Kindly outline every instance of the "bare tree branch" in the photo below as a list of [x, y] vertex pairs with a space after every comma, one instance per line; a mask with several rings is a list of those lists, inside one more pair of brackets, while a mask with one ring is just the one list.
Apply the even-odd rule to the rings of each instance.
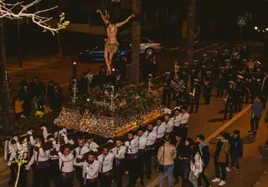
[[[20, 19], [27, 18], [31, 19], [33, 23], [44, 29], [44, 31], [48, 31], [52, 32], [52, 34], [56, 33], [60, 30], [66, 28], [70, 22], [65, 20], [65, 14], [63, 13], [62, 12], [59, 16], [59, 22], [56, 27], [54, 27], [50, 26], [48, 22], [52, 20], [54, 18], [52, 17], [48, 17], [40, 15], [40, 14], [44, 14], [49, 12], [58, 8], [58, 6], [56, 6], [34, 12], [29, 12], [29, 9], [34, 6], [35, 6], [43, 0], [34, 0], [30, 3], [26, 4], [22, 1], [15, 3], [5, 3], [9, 0], [0, 0], [0, 18], [5, 18], [13, 20], [14, 19]], [[18, 8], [20, 10], [15, 11], [14, 10], [13, 12], [14, 8]]]

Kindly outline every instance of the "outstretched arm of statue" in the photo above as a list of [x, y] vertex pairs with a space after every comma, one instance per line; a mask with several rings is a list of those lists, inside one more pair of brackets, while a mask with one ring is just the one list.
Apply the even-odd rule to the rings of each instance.
[[97, 8], [96, 13], [100, 14], [101, 17], [104, 23], [107, 25], [109, 22], [107, 18], [108, 14], [107, 10], [105, 10], [105, 14], [107, 15], [103, 15], [103, 13], [98, 9]]
[[116, 27], [120, 27], [127, 23], [127, 21], [128, 23], [130, 19], [135, 17], [135, 14], [133, 14], [128, 17], [128, 18], [121, 22], [116, 24]]

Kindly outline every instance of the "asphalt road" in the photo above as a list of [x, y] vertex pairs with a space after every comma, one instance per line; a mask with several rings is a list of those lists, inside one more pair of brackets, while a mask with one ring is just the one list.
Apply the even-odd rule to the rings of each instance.
[[[263, 159], [259, 154], [257, 148], [260, 143], [266, 140], [267, 131], [262, 118], [259, 131], [256, 140], [253, 140], [246, 135], [249, 128], [249, 120], [250, 116], [248, 112], [226, 130], [229, 131], [237, 129], [241, 131], [241, 136], [244, 138], [245, 148], [244, 156], [241, 162], [241, 171], [240, 175], [233, 173], [228, 174], [226, 186], [231, 187], [235, 186], [242, 187], [251, 187], [259, 177], [265, 168], [268, 168], [267, 160]], [[226, 121], [222, 120], [223, 116], [222, 111], [224, 107], [224, 102], [220, 99], [213, 97], [210, 106], [203, 105], [203, 98], [201, 98], [201, 106], [198, 114], [192, 114], [189, 123], [189, 136], [194, 137], [198, 134], [202, 133], [207, 137], [210, 135], [223, 125]], [[64, 60], [58, 63], [49, 65], [49, 66], [32, 70], [29, 70], [10, 75], [10, 80], [13, 88], [15, 89], [18, 84], [22, 79], [31, 80], [33, 76], [37, 76], [46, 83], [50, 80], [55, 80], [66, 89], [72, 73], [72, 60]], [[171, 50], [165, 51], [157, 55], [159, 73], [172, 69], [172, 60], [178, 57], [182, 63], [184, 60], [184, 52], [179, 50]], [[98, 70], [101, 64], [97, 63], [87, 64], [78, 63], [78, 73], [81, 74], [90, 67], [95, 73]], [[157, 181], [157, 173], [154, 173], [153, 181], [146, 181], [147, 186], [155, 186], [155, 181]], [[212, 179], [214, 172], [212, 165], [208, 168], [208, 176]], [[215, 90], [213, 90], [213, 94], [215, 94]]]

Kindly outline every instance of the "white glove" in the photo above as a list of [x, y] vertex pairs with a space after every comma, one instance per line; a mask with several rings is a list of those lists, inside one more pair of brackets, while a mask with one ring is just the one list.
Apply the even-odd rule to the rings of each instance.
[[29, 170], [30, 168], [29, 164], [28, 166], [27, 164], [25, 167], [25, 170]]
[[40, 148], [42, 146], [40, 145], [42, 144], [38, 143], [37, 142], [36, 147]]
[[12, 138], [17, 142], [18, 142], [18, 138], [19, 137], [15, 136]]
[[115, 141], [111, 140], [108, 140], [107, 144], [108, 143], [113, 143]]
[[92, 149], [93, 152], [97, 152], [99, 150], [95, 149]]
[[7, 166], [11, 166], [12, 163], [11, 162], [7, 162]]
[[70, 139], [68, 143], [72, 145], [74, 145], [74, 142], [71, 138], [71, 141]]
[[45, 126], [41, 126], [43, 127], [41, 127], [39, 128], [43, 130], [47, 128]]
[[28, 135], [32, 135], [32, 130], [31, 130], [27, 132]]

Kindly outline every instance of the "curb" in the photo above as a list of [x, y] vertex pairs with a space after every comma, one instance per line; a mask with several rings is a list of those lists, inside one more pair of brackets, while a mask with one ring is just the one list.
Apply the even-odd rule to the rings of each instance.
[[219, 135], [220, 133], [226, 129], [236, 121], [243, 115], [251, 109], [251, 104], [248, 105], [242, 110], [238, 113], [231, 119], [229, 120], [218, 129], [214, 132], [207, 138], [206, 139], [205, 141], [209, 143], [212, 139]]
[[267, 186], [267, 182], [266, 180], [263, 184], [262, 181], [263, 183], [263, 179], [267, 179], [268, 177], [268, 169], [266, 169], [262, 174], [261, 176], [254, 185], [253, 187], [264, 187], [265, 186], [266, 187]]

